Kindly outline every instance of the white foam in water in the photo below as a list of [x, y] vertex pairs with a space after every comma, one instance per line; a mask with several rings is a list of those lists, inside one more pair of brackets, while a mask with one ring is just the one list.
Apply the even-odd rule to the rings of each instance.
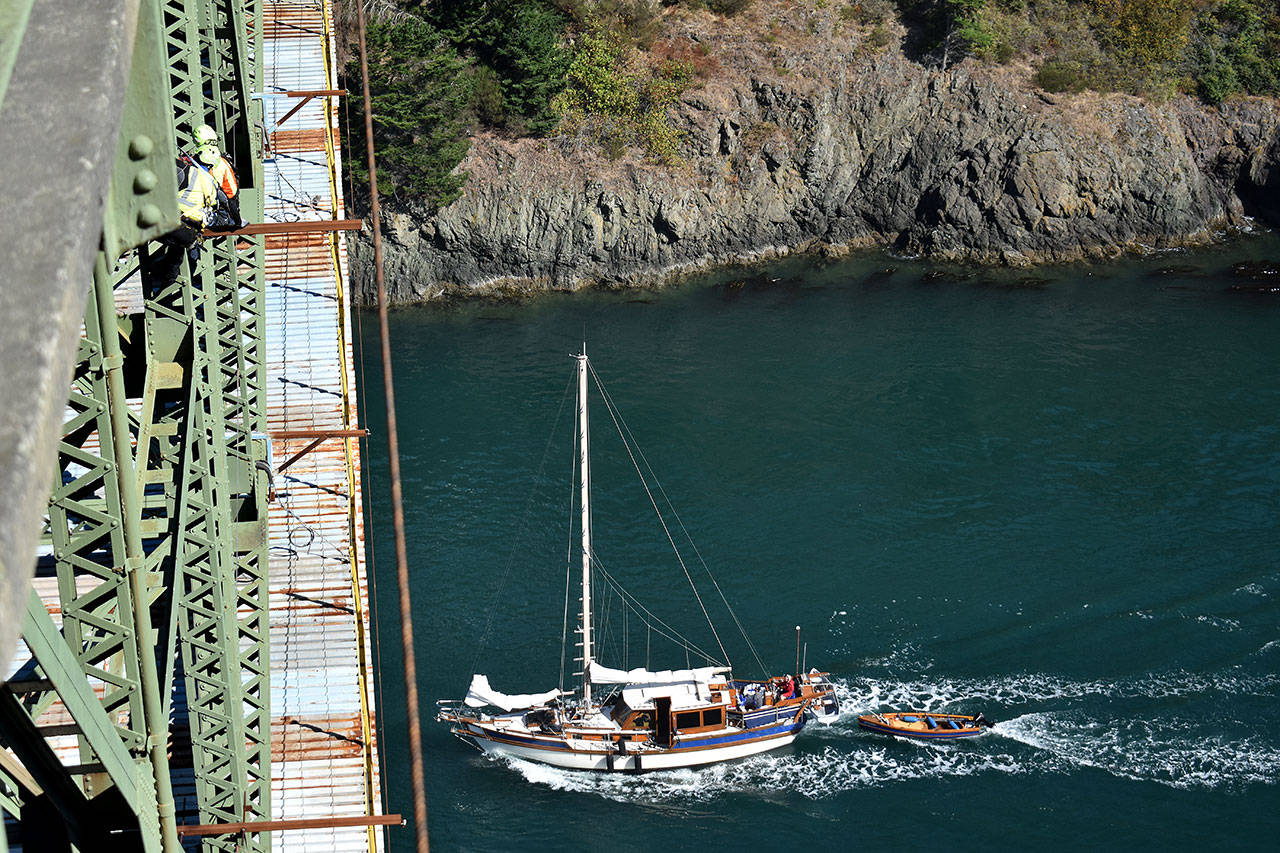
[[881, 742], [853, 748], [829, 746], [817, 753], [801, 754], [787, 753], [761, 756], [695, 770], [657, 771], [642, 777], [563, 770], [516, 759], [504, 760], [528, 781], [560, 790], [597, 794], [616, 801], [653, 803], [705, 801], [736, 793], [767, 796], [788, 793], [819, 800], [849, 790], [931, 778], [965, 776], [988, 772], [1018, 773], [1027, 771], [1017, 759], [1007, 753], [961, 750], [949, 745], [923, 744], [906, 754]]
[[945, 743], [885, 740], [858, 730], [855, 717], [868, 711], [901, 708], [971, 712], [1028, 704], [1090, 697], [1129, 698], [1209, 695], [1278, 697], [1280, 675], [1243, 676], [1232, 673], [1198, 674], [1177, 672], [1120, 682], [1078, 682], [1046, 675], [1026, 674], [990, 679], [938, 679], [899, 681], [865, 678], [832, 680], [844, 710], [833, 726], [807, 726], [800, 742], [820, 751], [795, 748], [707, 768], [648, 773], [642, 777], [563, 770], [516, 759], [502, 759], [530, 782], [558, 790], [594, 794], [618, 801], [658, 804], [710, 800], [733, 794], [774, 796], [790, 794], [818, 800], [844, 791], [931, 779], [991, 773], [1070, 773], [1092, 767], [1119, 777], [1191, 789], [1280, 783], [1280, 745], [1253, 737], [1230, 738], [1205, 732], [1206, 722], [1169, 716], [1098, 720], [1072, 709], [1030, 712], [997, 723], [988, 735], [973, 740]]
[[1123, 778], [1157, 782], [1179, 788], [1213, 788], [1257, 783], [1272, 784], [1280, 781], [1280, 748], [1249, 738], [1235, 740], [1218, 736], [1197, 736], [1200, 722], [1173, 718], [1122, 719], [1105, 721], [1081, 720], [1053, 713], [1033, 713], [995, 725], [995, 732], [1043, 751], [1045, 769], [1068, 771], [1075, 767], [1093, 767]]

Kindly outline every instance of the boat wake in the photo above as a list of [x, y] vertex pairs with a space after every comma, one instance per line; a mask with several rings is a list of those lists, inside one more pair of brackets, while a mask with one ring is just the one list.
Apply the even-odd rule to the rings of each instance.
[[1208, 733], [1200, 720], [1178, 718], [1094, 720], [1072, 714], [1061, 715], [1047, 712], [1030, 714], [996, 725], [995, 733], [1037, 749], [1036, 762], [1046, 771], [1067, 772], [1084, 767], [1098, 769], [1121, 778], [1156, 782], [1183, 789], [1214, 788], [1239, 788], [1253, 783], [1270, 784], [1280, 783], [1280, 747], [1257, 736], [1234, 739]]
[[[1092, 768], [1125, 779], [1152, 782], [1183, 789], [1237, 789], [1253, 784], [1280, 785], [1280, 743], [1268, 725], [1233, 737], [1222, 735], [1223, 720], [1186, 716], [1184, 700], [1178, 713], [1149, 709], [1123, 717], [1112, 712], [1100, 717], [1076, 706], [1092, 696], [1152, 705], [1171, 696], [1230, 707], [1233, 700], [1280, 699], [1280, 676], [1173, 673], [1120, 682], [1081, 681], [1031, 674], [988, 679], [947, 679], [896, 681], [872, 678], [835, 679], [844, 712], [832, 726], [809, 726], [792, 749], [698, 769], [653, 772], [639, 777], [570, 771], [510, 758], [499, 759], [531, 782], [553, 789], [594, 794], [613, 800], [653, 805], [686, 804], [735, 796], [823, 799], [848, 791], [917, 781], [989, 774], [1069, 774]], [[999, 721], [985, 737], [945, 743], [891, 740], [858, 730], [856, 716], [866, 711], [909, 708], [956, 712], [984, 711]]]

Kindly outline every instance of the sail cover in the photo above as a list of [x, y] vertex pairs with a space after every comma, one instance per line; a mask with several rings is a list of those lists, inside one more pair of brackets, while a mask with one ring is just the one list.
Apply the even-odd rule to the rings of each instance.
[[560, 689], [554, 689], [538, 694], [522, 694], [510, 695], [499, 692], [490, 687], [487, 675], [475, 674], [467, 694], [465, 701], [468, 706], [476, 708], [491, 705], [507, 711], [536, 707], [562, 695]]
[[661, 685], [687, 683], [708, 684], [719, 676], [731, 672], [729, 667], [707, 667], [678, 670], [652, 671], [642, 668], [623, 670], [606, 667], [593, 660], [589, 666], [589, 675], [591, 683], [608, 683], [634, 685]]

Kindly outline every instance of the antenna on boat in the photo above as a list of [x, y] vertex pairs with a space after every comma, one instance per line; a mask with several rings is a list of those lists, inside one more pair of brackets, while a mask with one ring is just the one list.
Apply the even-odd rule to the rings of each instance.
[[797, 625], [796, 628], [796, 667], [794, 671], [798, 677], [801, 671], [800, 668], [800, 641], [801, 626]]

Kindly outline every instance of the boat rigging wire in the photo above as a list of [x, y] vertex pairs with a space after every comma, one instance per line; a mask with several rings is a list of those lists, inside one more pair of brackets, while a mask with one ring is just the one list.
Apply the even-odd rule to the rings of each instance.
[[405, 531], [390, 343], [388, 312], [380, 230], [380, 210], [373, 136], [373, 120], [369, 82], [364, 4], [357, 1], [357, 23], [371, 210], [371, 225], [377, 293], [386, 422], [399, 597], [410, 754], [410, 763], [417, 853], [429, 853], [424, 768], [413, 637], [411, 600], [405, 541]]
[[[610, 587], [616, 590], [625, 605], [641, 619], [652, 632], [657, 627], [657, 633], [682, 648], [696, 652], [710, 663], [722, 666], [729, 666], [728, 660], [719, 660], [682, 635], [655, 614], [619, 583], [603, 566], [593, 553], [593, 565]], [[649, 650], [647, 645], [646, 654], [647, 659]]]
[[[588, 366], [616, 429], [621, 437], [628, 456], [640, 479], [647, 496], [657, 515], [678, 562], [688, 581], [725, 661], [728, 662], [729, 657], [711, 619], [706, 607], [667, 524], [631, 448], [634, 437], [628, 442], [629, 427], [624, 434], [620, 413], [616, 409], [609, 394], [589, 361]], [[646, 464], [656, 483], [657, 479], [646, 459]], [[636, 450], [640, 451], [637, 443]]]
[[[509, 580], [516, 556], [526, 532], [536, 494], [535, 490], [530, 490], [520, 519], [516, 527], [500, 581], [493, 596], [494, 601], [500, 601]], [[546, 467], [572, 383], [572, 379], [564, 391], [534, 478], [535, 483], [542, 482]], [[486, 646], [496, 613], [496, 608], [492, 606], [488, 608], [488, 617], [483, 631], [478, 642], [471, 666], [471, 673], [475, 672]]]
[[570, 468], [569, 485], [570, 492], [568, 504], [569, 516], [565, 578], [564, 597], [564, 608], [562, 626], [562, 638], [560, 658], [560, 674], [558, 688], [564, 693], [568, 629], [569, 595], [572, 570], [574, 543], [574, 533], [573, 520], [575, 512], [576, 479], [573, 474], [578, 454], [578, 432], [574, 430]]
[[[625, 444], [629, 443], [635, 447], [636, 451], [653, 480], [655, 485], [658, 490], [684, 536], [688, 542], [704, 571], [712, 583], [723, 605], [730, 615], [762, 674], [767, 677], [768, 671], [734, 609], [730, 604], [713, 574], [680, 516], [674, 504], [670, 499], [639, 444], [635, 438], [625, 420], [619, 412], [615, 427], [621, 420], [621, 429], [625, 429], [626, 434], [623, 438]], [[611, 412], [616, 411], [611, 398], [601, 383], [598, 377], [596, 377], [597, 384]], [[641, 475], [642, 483], [644, 480], [643, 474]], [[717, 643], [720, 640], [717, 635]], [[693, 580], [690, 578], [691, 586]], [[649, 489], [646, 484], [646, 491]], [[635, 461], [633, 457], [633, 466]], [[677, 549], [677, 557], [679, 553]], [[652, 496], [650, 497], [652, 503]]]

